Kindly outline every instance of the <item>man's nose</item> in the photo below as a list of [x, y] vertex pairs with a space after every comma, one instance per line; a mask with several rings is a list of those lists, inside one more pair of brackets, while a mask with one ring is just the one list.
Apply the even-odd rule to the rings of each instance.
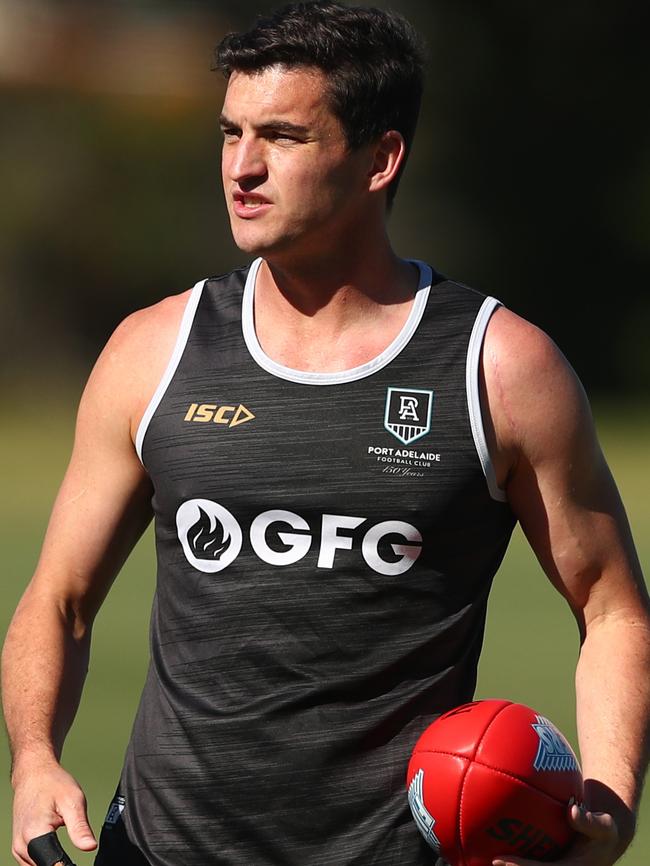
[[228, 163], [228, 171], [231, 180], [241, 183], [247, 179], [258, 179], [266, 176], [267, 170], [264, 158], [262, 143], [253, 137], [243, 136], [233, 146]]

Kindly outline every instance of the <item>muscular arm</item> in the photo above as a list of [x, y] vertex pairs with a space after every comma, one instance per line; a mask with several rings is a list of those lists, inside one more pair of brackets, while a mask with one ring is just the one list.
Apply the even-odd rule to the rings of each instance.
[[492, 446], [498, 478], [545, 572], [570, 605], [580, 630], [581, 648], [576, 674], [577, 722], [588, 809], [613, 814], [620, 836], [609, 862], [622, 853], [633, 835], [635, 815], [648, 760], [648, 727], [650, 716], [650, 623], [648, 598], [623, 506], [599, 446], [584, 391], [564, 357], [544, 334], [506, 310], [499, 310], [490, 325], [484, 349], [484, 398], [492, 424]]
[[127, 319], [112, 337], [94, 368], [80, 403], [72, 457], [53, 509], [37, 569], [17, 609], [7, 635], [2, 657], [3, 705], [12, 753], [12, 782], [14, 786], [14, 855], [20, 863], [32, 863], [25, 850], [29, 839], [66, 824], [73, 843], [86, 851], [96, 846], [85, 816], [85, 800], [75, 781], [58, 765], [64, 741], [77, 709], [87, 669], [93, 620], [119, 569], [151, 519], [151, 486], [132, 444], [138, 422], [169, 355], [182, 306], [176, 298]]

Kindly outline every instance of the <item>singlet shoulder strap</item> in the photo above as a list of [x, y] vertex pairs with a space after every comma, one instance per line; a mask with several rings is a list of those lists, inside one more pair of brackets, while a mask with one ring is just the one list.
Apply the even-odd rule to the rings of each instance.
[[169, 361], [161, 379], [145, 411], [138, 428], [135, 444], [137, 453], [143, 463], [142, 449], [145, 436], [150, 422], [166, 391], [175, 373], [186, 346], [199, 302], [201, 298], [203, 289], [207, 281], [205, 279], [196, 283], [190, 293], [181, 321], [174, 347]]
[[466, 370], [466, 380], [467, 402], [473, 439], [492, 498], [500, 502], [507, 502], [506, 492], [498, 486], [497, 480], [487, 444], [480, 398], [479, 382], [481, 353], [487, 327], [491, 317], [497, 308], [501, 306], [501, 302], [492, 297], [486, 297], [477, 314], [472, 331], [468, 347]]

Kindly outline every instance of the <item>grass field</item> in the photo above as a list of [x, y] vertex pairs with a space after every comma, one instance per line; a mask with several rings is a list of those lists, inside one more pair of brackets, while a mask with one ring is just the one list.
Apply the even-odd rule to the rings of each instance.
[[[146, 535], [123, 570], [96, 623], [90, 672], [82, 705], [65, 750], [64, 763], [83, 785], [89, 801], [91, 823], [98, 834], [116, 783], [147, 662], [147, 623], [153, 588], [154, 566], [151, 534]], [[576, 745], [572, 673], [578, 649], [577, 632], [567, 607], [547, 582], [518, 532], [496, 581], [492, 597], [478, 689], [478, 697], [505, 697], [531, 704], [555, 721]], [[0, 445], [3, 461], [4, 494], [0, 502], [0, 526], [4, 573], [0, 586], [2, 635], [35, 562], [47, 515], [71, 445], [73, 400], [63, 398], [34, 408], [13, 408], [1, 416]], [[650, 414], [609, 409], [596, 412], [601, 439], [627, 506], [643, 564], [650, 562], [650, 507], [648, 497], [650, 470]], [[8, 753], [3, 749], [0, 795], [0, 864], [13, 862], [10, 853], [11, 796], [8, 782]], [[628, 866], [647, 866], [650, 849], [650, 796], [645, 796], [637, 840], [621, 862]], [[75, 852], [77, 866], [90, 866], [93, 857]]]

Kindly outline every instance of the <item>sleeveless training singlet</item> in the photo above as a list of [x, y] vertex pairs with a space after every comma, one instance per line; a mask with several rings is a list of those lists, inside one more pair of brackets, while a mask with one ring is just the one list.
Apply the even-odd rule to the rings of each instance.
[[499, 302], [438, 276], [420, 262], [420, 284], [410, 317], [396, 340], [375, 360], [346, 372], [310, 373], [286, 369], [266, 356], [255, 338], [252, 303], [259, 259], [252, 266], [197, 285], [190, 296], [173, 357], [141, 424], [137, 445], [154, 487], [158, 577], [151, 624], [151, 662], [113, 811], [152, 866], [422, 866], [436, 861], [410, 816], [405, 787], [406, 764], [416, 738], [438, 713], [472, 699], [491, 581], [505, 551], [515, 520], [493, 475], [481, 422], [478, 379], [479, 359], [486, 324]]

